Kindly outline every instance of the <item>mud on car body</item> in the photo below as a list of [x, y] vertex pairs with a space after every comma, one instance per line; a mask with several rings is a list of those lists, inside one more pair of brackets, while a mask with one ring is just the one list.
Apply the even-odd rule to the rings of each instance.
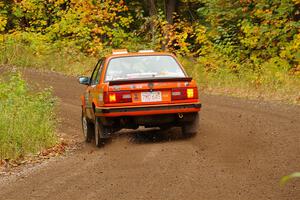
[[197, 133], [199, 124], [199, 112], [201, 108], [201, 104], [199, 99], [197, 86], [194, 80], [188, 76], [174, 55], [169, 53], [161, 53], [150, 51], [142, 51], [134, 53], [128, 53], [127, 50], [117, 50], [110, 55], [99, 60], [94, 69], [91, 77], [80, 77], [79, 82], [87, 86], [85, 93], [81, 96], [82, 104], [82, 123], [83, 131], [86, 142], [90, 142], [94, 136], [96, 145], [101, 147], [101, 140], [108, 138], [114, 133], [124, 128], [136, 129], [140, 126], [149, 127], [158, 127], [162, 129], [178, 126], [182, 128], [182, 133], [186, 136], [190, 136]]

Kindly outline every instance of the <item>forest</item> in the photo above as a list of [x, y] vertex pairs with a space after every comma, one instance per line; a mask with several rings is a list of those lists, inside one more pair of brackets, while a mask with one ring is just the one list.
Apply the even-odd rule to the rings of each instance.
[[280, 98], [290, 99], [294, 102], [300, 101], [299, 88], [300, 66], [300, 0], [150, 0], [122, 0], [116, 1], [110, 0], [3, 0], [0, 3], [0, 65], [7, 65], [40, 68], [65, 72], [72, 74], [87, 73], [92, 67], [97, 59], [117, 48], [126, 48], [132, 51], [143, 49], [153, 49], [157, 51], [169, 51], [180, 57], [188, 72], [196, 78], [205, 90], [218, 93], [247, 94], [254, 88], [257, 96], [265, 95], [267, 90], [271, 95], [280, 96]]

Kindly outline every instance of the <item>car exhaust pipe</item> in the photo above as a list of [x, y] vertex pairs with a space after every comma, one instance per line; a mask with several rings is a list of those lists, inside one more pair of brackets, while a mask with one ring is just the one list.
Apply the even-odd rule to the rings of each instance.
[[183, 114], [182, 113], [178, 113], [178, 116], [181, 120], [183, 118]]

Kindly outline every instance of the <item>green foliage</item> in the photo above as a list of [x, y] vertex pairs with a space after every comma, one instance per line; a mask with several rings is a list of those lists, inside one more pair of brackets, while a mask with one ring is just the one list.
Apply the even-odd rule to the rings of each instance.
[[74, 75], [83, 74], [90, 70], [93, 66], [97, 59], [93, 57], [88, 57], [83, 53], [79, 49], [72, 47], [71, 42], [59, 41], [54, 43], [50, 41], [46, 36], [38, 33], [21, 32], [19, 31], [12, 34], [6, 34], [2, 39], [2, 43], [0, 43], [0, 65], [8, 65], [22, 67], [29, 67], [54, 71], [65, 72], [63, 73]]
[[[246, 97], [252, 99], [261, 99], [276, 100], [299, 104], [300, 102], [300, 78], [286, 74], [286, 71], [278, 71], [276, 65], [274, 68], [271, 62], [270, 64], [275, 70], [267, 70], [260, 72], [255, 71], [242, 67], [242, 65], [238, 65], [223, 55], [214, 53], [204, 57], [200, 57], [198, 60], [192, 59], [188, 59], [184, 57], [180, 58], [180, 60], [183, 64], [189, 75], [193, 77], [197, 81], [201, 91], [212, 94], [229, 95], [239, 97]], [[212, 62], [213, 59], [216, 62]]]
[[7, 12], [6, 14], [4, 7], [5, 9], [5, 6], [3, 2], [0, 2], [0, 32], [4, 31], [7, 23]]
[[156, 1], [156, 15], [147, 15], [149, 5], [138, 1], [117, 1], [109, 0], [105, 1], [95, 0], [82, 1], [72, 0], [49, 0], [45, 1], [35, 0], [12, 1], [6, 0], [0, 3], [0, 31], [15, 35], [20, 32], [34, 33], [36, 40], [42, 40], [46, 43], [62, 43], [66, 46], [70, 46], [91, 55], [99, 55], [111, 48], [123, 48], [136, 41], [140, 41], [150, 47], [157, 49], [163, 48], [178, 54], [190, 56], [208, 56], [212, 54], [222, 54], [241, 66], [259, 71], [264, 62], [273, 62], [269, 59], [285, 60], [288, 64], [288, 71], [294, 74], [300, 74], [299, 56], [299, 43], [300, 13], [298, 0], [277, 0], [273, 1], [261, 0], [242, 0], [238, 1], [232, 0], [208, 0], [178, 1], [178, 9], [172, 24], [168, 23], [166, 19], [166, 1]]
[[52, 145], [56, 143], [56, 135], [54, 134], [56, 122], [54, 111], [53, 111], [56, 100], [52, 96], [50, 88], [40, 92], [34, 92], [29, 89], [19, 73], [13, 73], [0, 79], [0, 159], [13, 159], [31, 153], [36, 153], [36, 152]]
[[[23, 0], [21, 1], [15, 1], [10, 7], [11, 11], [10, 15], [11, 15], [9, 23], [13, 25], [10, 27], [6, 27], [8, 18], [3, 17], [0, 11], [0, 31], [5, 29], [14, 32], [29, 32], [38, 33], [45, 37], [50, 41], [62, 41], [71, 44], [77, 48], [90, 54], [96, 54], [103, 50], [108, 45], [113, 47], [117, 47], [131, 35], [129, 28], [133, 20], [131, 16], [128, 12], [128, 8], [122, 0], [117, 2], [112, 0], [101, 1], [99, 0], [79, 1], [75, 0], [49, 0], [45, 1], [35, 0]], [[4, 13], [8, 13], [8, 6], [4, 8], [4, 4], [0, 4], [4, 9]]]
[[115, 48], [127, 48], [132, 51], [143, 49], [167, 50], [181, 56], [189, 57], [193, 62], [193, 76], [204, 76], [210, 88], [230, 87], [238, 89], [242, 87], [251, 87], [263, 92], [267, 87], [271, 87], [274, 93], [285, 91], [291, 95], [294, 91], [293, 99], [299, 98], [298, 86], [292, 86], [299, 83], [300, 75], [300, 4], [299, 0], [185, 0], [177, 0], [176, 13], [173, 13], [173, 23], [167, 21], [167, 5], [169, 1], [154, 1], [155, 5], [150, 8], [150, 1], [122, 0], [118, 1], [108, 0], [104, 1], [98, 0], [79, 1], [75, 0], [21, 0], [4, 0], [0, 5], [0, 49], [0, 64], [7, 64], [26, 67], [33, 67], [65, 72], [69, 74], [79, 74], [89, 70], [97, 58], [101, 57]]
[[[282, 0], [269, 1], [263, 0], [251, 1], [247, 0], [235, 1], [216, 0], [212, 1], [207, 1], [205, 7], [199, 9], [199, 14], [205, 17], [210, 23], [209, 30], [207, 34], [214, 45], [215, 51], [221, 52], [232, 60], [246, 68], [251, 68], [259, 72], [263, 68], [268, 71], [267, 65], [275, 60], [283, 62], [288, 71], [295, 74], [299, 74], [299, 56], [300, 52], [299, 48], [299, 30], [300, 26], [299, 17], [300, 13], [299, 6], [299, 2], [290, 0]], [[281, 65], [277, 65], [281, 69]]]

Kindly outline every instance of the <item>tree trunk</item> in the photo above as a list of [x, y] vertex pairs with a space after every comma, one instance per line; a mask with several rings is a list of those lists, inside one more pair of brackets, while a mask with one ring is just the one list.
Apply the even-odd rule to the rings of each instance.
[[152, 38], [152, 44], [155, 44], [155, 39], [156, 41], [155, 35], [155, 31], [154, 22], [151, 20], [154, 20], [154, 16], [157, 14], [156, 3], [155, 5], [155, 0], [145, 0], [146, 4], [148, 8], [148, 13], [150, 17], [150, 27]]
[[177, 2], [176, 0], [165, 0], [166, 2], [166, 17], [167, 21], [169, 24], [173, 24], [173, 15], [176, 10], [176, 6]]
[[[174, 20], [173, 22], [173, 15], [176, 10], [176, 6], [177, 2], [176, 0], [166, 0], [164, 1], [165, 3], [165, 9], [166, 19], [169, 25], [173, 24]], [[162, 45], [162, 50], [166, 50], [169, 44], [168, 45], [169, 41], [168, 32], [170, 31], [166, 30], [168, 31], [164, 30], [166, 31], [163, 33], [165, 40], [164, 44], [163, 42]], [[168, 28], [168, 25], [167, 26]]]
[[149, 11], [149, 15], [150, 17], [157, 14], [156, 5], [155, 4], [155, 0], [148, 0]]

